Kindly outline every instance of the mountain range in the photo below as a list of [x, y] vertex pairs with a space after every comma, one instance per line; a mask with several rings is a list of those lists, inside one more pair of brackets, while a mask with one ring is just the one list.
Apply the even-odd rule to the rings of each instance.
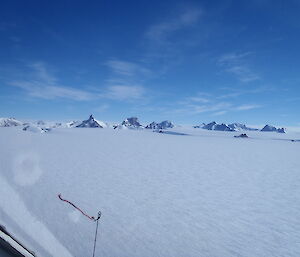
[[[112, 127], [115, 129], [148, 129], [157, 130], [174, 128], [176, 126], [170, 121], [166, 120], [159, 123], [153, 121], [149, 125], [144, 126], [140, 123], [137, 117], [130, 117], [123, 120], [120, 124], [114, 125], [109, 125], [109, 124], [94, 118], [91, 114], [87, 120], [79, 121], [73, 121], [65, 123], [51, 122], [46, 122], [42, 120], [33, 123], [29, 122], [25, 123], [14, 118], [0, 118], [0, 127], [10, 127], [23, 126], [24, 131], [38, 131], [37, 127], [40, 128], [44, 131], [48, 131], [53, 128], [105, 128]], [[247, 127], [245, 124], [237, 123], [226, 124], [224, 123], [219, 124], [214, 121], [207, 124], [203, 123], [192, 127], [199, 128], [208, 130], [233, 132], [236, 131], [253, 131], [270, 132], [285, 133], [285, 128], [277, 128], [273, 126], [269, 125], [264, 126], [261, 130], [254, 128]]]
[[[246, 126], [245, 124], [237, 123], [228, 124], [228, 125], [223, 123], [219, 124], [214, 121], [212, 122], [207, 124], [203, 123], [200, 125], [194, 126], [194, 128], [200, 128], [208, 130], [225, 131], [258, 131], [260, 130], [256, 128], [251, 128]], [[259, 131], [265, 132], [272, 132], [285, 133], [285, 129], [283, 128], [277, 128], [273, 126], [267, 125], [262, 129]]]

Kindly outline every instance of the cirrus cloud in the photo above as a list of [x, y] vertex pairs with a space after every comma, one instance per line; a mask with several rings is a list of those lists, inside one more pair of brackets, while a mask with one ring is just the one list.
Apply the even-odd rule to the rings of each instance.
[[119, 85], [118, 85], [112, 85], [107, 88], [105, 93], [99, 95], [105, 98], [116, 100], [131, 100], [143, 98], [145, 91], [144, 87], [140, 86]]

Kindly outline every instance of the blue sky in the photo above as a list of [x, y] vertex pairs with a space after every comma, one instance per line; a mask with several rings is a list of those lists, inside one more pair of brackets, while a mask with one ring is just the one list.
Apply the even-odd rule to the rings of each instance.
[[97, 119], [109, 121], [120, 121], [129, 116], [138, 116], [142, 122], [157, 121], [168, 119], [180, 124], [197, 124], [214, 120], [218, 122], [241, 122], [249, 124], [269, 124], [291, 126], [300, 126], [300, 67], [300, 2], [296, 0], [284, 1], [257, 0], [253, 1], [145, 1], [116, 1], [112, 0], [92, 1], [13, 1], [1, 2], [0, 18], [0, 116], [27, 119], [65, 120], [74, 119], [84, 119], [92, 112]]

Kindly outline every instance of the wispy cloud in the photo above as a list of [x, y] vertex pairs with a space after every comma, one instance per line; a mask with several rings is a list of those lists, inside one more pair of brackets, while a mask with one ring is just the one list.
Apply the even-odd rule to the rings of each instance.
[[[76, 101], [85, 101], [101, 99], [117, 100], [122, 101], [133, 100], [140, 99], [144, 95], [145, 91], [144, 87], [131, 84], [128, 85], [124, 84], [120, 84], [112, 83], [113, 79], [108, 85], [99, 87], [98, 90], [90, 91], [72, 87], [67, 86], [60, 84], [57, 78], [49, 72], [45, 63], [41, 62], [35, 62], [28, 65], [29, 71], [30, 69], [30, 74], [26, 76], [26, 79], [20, 80], [11, 80], [9, 83], [10, 85], [21, 89], [25, 91], [28, 96], [43, 99], [57, 99], [61, 98], [68, 99]], [[123, 82], [128, 82], [127, 80], [123, 80]]]
[[[192, 115], [204, 113], [209, 113], [223, 112], [223, 114], [232, 107], [232, 103], [226, 102], [212, 102], [208, 104], [200, 104], [183, 102], [182, 103], [178, 109], [178, 107], [173, 109], [169, 112], [180, 114], [187, 114]], [[218, 114], [220, 115], [222, 113]]]
[[196, 6], [190, 7], [186, 6], [181, 9], [174, 10], [174, 8], [170, 8], [170, 15], [165, 15], [165, 17], [159, 21], [150, 25], [144, 34], [144, 44], [147, 48], [144, 54], [143, 61], [146, 63], [156, 63], [156, 75], [164, 75], [173, 68], [181, 64], [186, 59], [185, 52], [187, 49], [198, 44], [200, 40], [199, 31], [198, 32], [199, 26], [198, 25], [201, 19], [203, 13], [202, 9]]
[[240, 111], [246, 111], [259, 108], [263, 107], [261, 105], [253, 104], [236, 105], [236, 104], [229, 102], [212, 102], [209, 104], [203, 104], [199, 105], [193, 104], [182, 105], [181, 107], [174, 110], [175, 113], [184, 114], [194, 115], [196, 114], [207, 113], [212, 115], [213, 116], [220, 116], [231, 112]]
[[143, 97], [144, 97], [145, 92], [145, 88], [141, 86], [135, 86], [129, 85], [131, 86], [125, 85], [111, 85], [113, 86], [109, 86], [101, 96], [105, 98], [116, 100], [133, 100], [140, 99]]
[[200, 93], [198, 93], [193, 96], [187, 97], [177, 103], [182, 104], [188, 104], [195, 103], [200, 104], [198, 103], [205, 104], [211, 102], [211, 98], [210, 100], [211, 95], [206, 93], [198, 92]]
[[213, 112], [220, 111], [220, 110], [224, 111], [224, 109], [230, 109], [232, 107], [232, 103], [226, 102], [221, 102], [217, 103], [213, 103], [208, 105], [190, 105], [191, 108], [192, 106], [193, 111], [195, 114], [207, 112]]
[[47, 84], [53, 84], [57, 83], [57, 79], [51, 74], [49, 72], [46, 67], [46, 65], [42, 62], [34, 62], [36, 63], [32, 63], [28, 64], [28, 67], [32, 69], [34, 73], [34, 76], [41, 81]]
[[58, 86], [43, 84], [39, 81], [12, 81], [10, 84], [13, 86], [18, 87], [24, 90], [28, 93], [28, 95], [33, 97], [45, 99], [51, 99], [62, 98], [74, 100], [79, 101], [85, 101], [93, 99], [94, 97], [92, 93], [82, 90], [72, 88], [68, 87]]
[[16, 87], [20, 88], [26, 91], [29, 96], [38, 98], [47, 99], [51, 99], [62, 98], [74, 100], [79, 101], [85, 101], [93, 99], [94, 95], [90, 92], [58, 84], [56, 77], [49, 73], [47, 69], [45, 64], [41, 62], [37, 62], [28, 64], [28, 68], [30, 69], [30, 75], [27, 75], [27, 78], [23, 80], [14, 80], [9, 82], [10, 85]]
[[194, 102], [203, 103], [207, 103], [211, 101], [207, 98], [198, 96], [194, 96], [196, 97], [190, 97], [187, 99]]
[[[174, 113], [181, 114], [196, 114], [207, 113], [213, 116], [220, 116], [231, 112], [242, 111], [246, 111], [260, 108], [263, 106], [258, 104], [252, 103], [238, 104], [233, 101], [229, 101], [231, 97], [238, 95], [244, 94], [246, 92], [235, 92], [231, 95], [213, 94], [208, 94], [201, 92], [190, 97], [186, 97], [182, 100], [177, 102], [179, 108], [174, 108]], [[257, 92], [261, 92], [258, 89]]]
[[260, 77], [255, 73], [251, 71], [248, 67], [242, 66], [233, 66], [226, 69], [225, 70], [225, 71], [231, 73], [237, 77], [241, 82], [249, 82], [254, 81], [260, 79]]
[[225, 87], [219, 88], [225, 91], [229, 91], [229, 93], [223, 93], [215, 97], [218, 99], [226, 99], [235, 98], [240, 96], [253, 94], [257, 94], [265, 92], [269, 92], [273, 90], [272, 88], [263, 86], [265, 87], [250, 88], [252, 89], [238, 88], [239, 89], [233, 88], [229, 88]]
[[109, 109], [110, 106], [107, 104], [102, 104], [97, 107], [93, 109], [95, 111], [100, 113], [105, 111]]
[[201, 15], [202, 11], [199, 9], [196, 8], [192, 9], [187, 9], [178, 15], [178, 17], [170, 18], [166, 20], [151, 26], [146, 33], [146, 37], [151, 40], [162, 43], [166, 40], [169, 35], [177, 31], [192, 25], [196, 23], [199, 19]]
[[237, 63], [242, 59], [254, 53], [252, 52], [247, 52], [243, 53], [239, 53], [241, 54], [235, 53], [228, 53], [223, 55], [219, 58], [217, 62], [221, 65], [225, 65], [230, 64]]
[[246, 62], [246, 58], [254, 53], [252, 52], [247, 52], [243, 53], [228, 53], [223, 55], [217, 60], [217, 64], [221, 67], [222, 67], [223, 71], [233, 74], [236, 78], [242, 82], [246, 82], [245, 83], [258, 80], [260, 79], [260, 76], [249, 68]]
[[229, 111], [218, 111], [220, 112], [216, 112], [211, 115], [215, 116], [220, 116], [225, 114]]
[[241, 105], [236, 107], [236, 110], [241, 111], [250, 110], [260, 108], [263, 106], [256, 104], [244, 104], [246, 105]]
[[143, 98], [146, 92], [146, 88], [143, 86], [143, 82], [149, 79], [153, 75], [152, 71], [143, 65], [137, 62], [128, 61], [117, 59], [111, 59], [104, 64], [109, 68], [110, 74], [109, 79], [106, 79], [106, 86], [105, 91], [99, 94], [103, 97], [113, 100], [131, 101]]
[[151, 73], [151, 71], [143, 66], [136, 63], [120, 60], [116, 60], [118, 59], [114, 60], [109, 60], [106, 64], [115, 74], [129, 76], [148, 75], [152, 74]]
[[[154, 24], [149, 27], [144, 34], [144, 36], [147, 40], [147, 46], [139, 60], [127, 60], [116, 58], [112, 58], [105, 62], [105, 66], [109, 68], [110, 75], [106, 80], [106, 91], [100, 95], [111, 99], [132, 100], [139, 99], [145, 96], [146, 92], [144, 84], [148, 82], [152, 79], [158, 77], [166, 71], [169, 66], [175, 64], [174, 57], [178, 59], [177, 47], [173, 47], [175, 42], [167, 42], [172, 34], [196, 24], [201, 16], [202, 11], [198, 8], [185, 8], [184, 10], [180, 10], [177, 14], [167, 17], [162, 21]], [[199, 97], [193, 101], [201, 102], [205, 102], [204, 97]], [[168, 47], [164, 47], [164, 43], [167, 43]]]

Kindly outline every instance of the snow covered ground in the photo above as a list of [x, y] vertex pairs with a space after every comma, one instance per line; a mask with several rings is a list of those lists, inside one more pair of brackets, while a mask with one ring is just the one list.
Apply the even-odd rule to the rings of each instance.
[[54, 129], [47, 133], [32, 133], [13, 126], [13, 128], [0, 128], [0, 223], [5, 227], [30, 249], [36, 252], [37, 256], [48, 257], [92, 256], [95, 223], [89, 220], [57, 197], [58, 193], [75, 203], [90, 214], [96, 216], [99, 209], [103, 213], [100, 221], [96, 256], [115, 257], [230, 257], [234, 256], [251, 257], [279, 257], [300, 256], [300, 142], [291, 142], [290, 139], [300, 139], [300, 134], [293, 133], [282, 134], [267, 132], [247, 132], [250, 138], [233, 138], [240, 132], [222, 132], [197, 129], [176, 128], [169, 130], [178, 133], [166, 134], [146, 130], [80, 129]]

